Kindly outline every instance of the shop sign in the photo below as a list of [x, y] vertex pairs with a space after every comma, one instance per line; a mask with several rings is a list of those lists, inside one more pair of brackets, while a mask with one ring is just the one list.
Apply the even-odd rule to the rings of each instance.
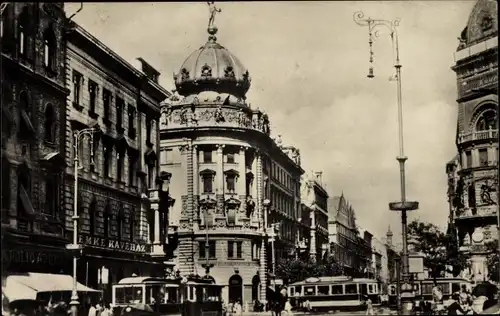
[[64, 254], [60, 252], [50, 251], [44, 251], [25, 249], [13, 249], [11, 250], [2, 250], [2, 262], [5, 264], [37, 264], [53, 266], [59, 265], [65, 261]]
[[79, 244], [92, 247], [103, 248], [111, 250], [115, 250], [131, 252], [142, 253], [147, 253], [148, 249], [147, 245], [121, 241], [89, 236], [81, 235], [79, 237]]

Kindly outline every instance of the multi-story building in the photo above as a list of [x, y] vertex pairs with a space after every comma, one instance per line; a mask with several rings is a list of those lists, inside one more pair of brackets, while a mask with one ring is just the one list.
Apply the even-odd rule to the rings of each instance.
[[[147, 276], [164, 275], [166, 214], [169, 206], [160, 208], [160, 198], [164, 198], [162, 181], [158, 178], [158, 167], [160, 102], [172, 95], [158, 84], [159, 73], [140, 58], [143, 67], [140, 71], [124, 60], [76, 23], [72, 23], [71, 30], [67, 36], [68, 44], [66, 65], [68, 70], [67, 85], [70, 91], [65, 122], [61, 127], [66, 133], [64, 148], [66, 164], [66, 183], [63, 206], [66, 211], [66, 229], [69, 234], [73, 229], [73, 201], [77, 198], [79, 221], [79, 243], [85, 247], [83, 255], [78, 261], [78, 279], [93, 287], [103, 286], [109, 290], [110, 285], [133, 274]], [[74, 133], [90, 127], [98, 131], [93, 138], [80, 138], [77, 142]], [[74, 166], [76, 159], [78, 163], [78, 196], [74, 197]], [[168, 176], [163, 181], [169, 182]]]
[[[302, 203], [301, 208], [307, 215], [308, 213], [311, 220], [307, 221], [310, 227], [306, 227], [305, 231], [309, 231], [308, 242], [310, 259], [318, 261], [323, 257], [324, 253], [325, 245], [328, 245], [328, 194], [323, 186], [322, 179], [322, 172], [315, 172], [314, 174], [304, 178], [301, 187], [302, 194], [301, 195]], [[299, 250], [301, 245], [300, 242], [301, 237], [299, 232], [298, 245]], [[302, 220], [300, 224], [304, 224]]]
[[498, 43], [497, 0], [479, 0], [473, 8], [466, 27], [461, 33], [459, 46], [455, 55], [455, 64], [453, 68], [457, 75], [458, 105], [457, 135], [456, 140], [458, 155], [452, 162], [447, 164], [447, 172], [449, 176], [450, 218], [457, 231], [461, 251], [467, 252], [471, 257], [470, 276], [475, 280], [485, 280], [488, 275], [486, 260], [487, 254], [486, 243], [496, 239], [497, 225], [496, 210], [498, 206], [498, 89]]
[[9, 2], [5, 7], [2, 3], [1, 28], [1, 62], [2, 152], [2, 191], [1, 202], [2, 236], [2, 281], [10, 274], [16, 272], [71, 273], [71, 260], [66, 255], [65, 246], [68, 242], [64, 234], [65, 213], [62, 204], [64, 164], [65, 126], [66, 119], [65, 104], [68, 92], [65, 86], [66, 74], [64, 64], [66, 45], [64, 39], [66, 17], [63, 2], [43, 3]]
[[378, 280], [380, 283], [384, 284], [388, 281], [387, 260], [387, 251], [384, 243], [376, 238], [372, 238], [372, 266], [374, 270], [374, 278]]
[[235, 56], [216, 41], [216, 27], [208, 27], [209, 37], [206, 43], [186, 59], [174, 77], [177, 93], [162, 106], [160, 169], [173, 175], [169, 193], [180, 202], [172, 207], [169, 219], [169, 239], [176, 250], [176, 262], [182, 275], [208, 273], [218, 284], [225, 285], [222, 296], [226, 302], [241, 300], [246, 306], [256, 299], [266, 301], [267, 267], [271, 266], [270, 246], [266, 242], [266, 227], [272, 223], [279, 223], [280, 238], [275, 242], [275, 261], [294, 250], [300, 214], [300, 178], [303, 172], [300, 166], [300, 152], [295, 148], [281, 146], [280, 142], [270, 138], [269, 118], [265, 113], [250, 106], [245, 97], [250, 85], [249, 72]]
[[373, 255], [372, 248], [372, 243], [373, 235], [368, 231], [363, 229], [359, 229], [360, 233], [357, 239], [358, 240], [356, 249], [355, 260], [355, 266], [357, 267], [357, 271], [355, 273], [356, 276], [374, 278], [375, 270], [372, 265], [372, 259]]
[[393, 243], [393, 234], [389, 226], [387, 233], [386, 234], [386, 243], [385, 243], [387, 255], [387, 261], [388, 281], [391, 282], [396, 282], [397, 278], [397, 261], [400, 258], [399, 253], [396, 249]]
[[359, 267], [355, 265], [359, 262], [356, 261], [358, 245], [358, 232], [356, 224], [355, 212], [343, 195], [334, 197], [329, 199], [327, 204], [329, 217], [328, 224], [330, 251], [335, 257], [337, 261], [341, 264], [346, 275], [354, 275], [359, 269]]

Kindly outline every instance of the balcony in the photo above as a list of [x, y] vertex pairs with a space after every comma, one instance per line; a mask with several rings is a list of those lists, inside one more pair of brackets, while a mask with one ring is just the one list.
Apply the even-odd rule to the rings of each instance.
[[457, 211], [456, 218], [458, 220], [471, 219], [475, 218], [488, 217], [495, 217], [497, 216], [496, 211], [496, 205], [490, 205], [486, 206], [479, 206], [476, 210], [468, 209], [463, 210], [460, 212]]
[[467, 142], [476, 141], [480, 141], [491, 140], [496, 142], [498, 138], [498, 129], [488, 129], [490, 130], [481, 131], [477, 131], [465, 134], [460, 134], [458, 137], [458, 144], [462, 144]]

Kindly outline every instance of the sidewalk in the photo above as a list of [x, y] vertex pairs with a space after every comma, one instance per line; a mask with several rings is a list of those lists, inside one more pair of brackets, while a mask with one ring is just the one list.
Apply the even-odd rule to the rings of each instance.
[[[341, 311], [333, 311], [318, 313], [309, 313], [305, 312], [293, 311], [293, 316], [302, 316], [306, 315], [310, 316], [319, 315], [365, 315], [366, 311], [364, 310], [362, 311], [343, 312]], [[374, 308], [375, 315], [397, 315], [397, 311], [386, 308]], [[243, 312], [241, 316], [270, 316], [272, 315], [270, 311], [265, 312]], [[284, 312], [282, 315], [285, 316]]]

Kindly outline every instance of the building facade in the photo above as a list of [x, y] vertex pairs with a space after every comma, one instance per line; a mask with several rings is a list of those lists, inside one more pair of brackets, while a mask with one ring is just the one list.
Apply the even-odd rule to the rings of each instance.
[[355, 256], [355, 266], [357, 267], [357, 271], [355, 271], [355, 275], [370, 278], [375, 278], [375, 269], [373, 265], [375, 263], [372, 261], [373, 257], [373, 251], [372, 246], [373, 234], [366, 230], [360, 230], [360, 234], [358, 237], [358, 239]]
[[[168, 210], [163, 204], [160, 211], [160, 198], [164, 197], [163, 191], [168, 189], [168, 176], [160, 180], [158, 174], [159, 131], [160, 105], [171, 94], [158, 84], [159, 73], [140, 58], [143, 68], [139, 70], [132, 66], [77, 24], [73, 22], [68, 33], [67, 66], [67, 86], [70, 91], [66, 106], [66, 125], [62, 126], [65, 133], [64, 153], [67, 167], [63, 200], [66, 213], [66, 230], [70, 236], [73, 229], [74, 200], [77, 199], [79, 220], [78, 240], [84, 247], [83, 257], [78, 260], [78, 281], [95, 288], [103, 287], [107, 297], [112, 284], [133, 274], [144, 276], [164, 276], [166, 219]], [[97, 131], [92, 137], [82, 137], [76, 140], [74, 133], [91, 128]], [[74, 165], [78, 162], [78, 197], [74, 193]]]
[[328, 204], [328, 213], [329, 215], [328, 224], [330, 251], [335, 257], [337, 261], [343, 268], [346, 275], [354, 275], [359, 269], [357, 258], [358, 239], [359, 235], [356, 225], [356, 219], [354, 210], [342, 194], [341, 196], [337, 196], [329, 199]]
[[1, 18], [2, 64], [1, 69], [2, 105], [2, 194], [1, 198], [2, 226], [2, 281], [11, 273], [28, 272], [59, 273], [71, 273], [71, 262], [65, 252], [65, 246], [68, 242], [65, 238], [65, 215], [62, 206], [64, 162], [65, 128], [66, 117], [65, 104], [68, 92], [65, 86], [65, 43], [64, 38], [66, 17], [63, 3], [58, 2], [46, 3], [32, 3], [10, 2], [2, 12]]
[[303, 172], [300, 166], [300, 153], [294, 147], [286, 147], [270, 138], [269, 118], [264, 112], [250, 107], [245, 95], [250, 87], [249, 72], [237, 58], [216, 41], [216, 27], [210, 27], [208, 42], [187, 58], [174, 77], [177, 93], [163, 104], [160, 128], [161, 145], [160, 158], [161, 170], [172, 175], [170, 193], [179, 203], [174, 204], [169, 217], [169, 241], [175, 249], [177, 267], [183, 275], [208, 273], [218, 284], [225, 285], [222, 296], [226, 302], [241, 300], [245, 306], [251, 306], [253, 300], [265, 301], [268, 268], [272, 266], [272, 257], [266, 233], [267, 227], [274, 223], [280, 223], [278, 230], [279, 236], [275, 242], [275, 261], [294, 250], [300, 214], [300, 178]]
[[494, 241], [497, 237], [497, 223], [496, 212], [498, 205], [498, 108], [498, 39], [497, 2], [493, 0], [479, 0], [473, 9], [466, 27], [461, 33], [459, 46], [455, 55], [455, 64], [453, 68], [457, 75], [458, 107], [457, 135], [456, 140], [458, 155], [453, 161], [447, 164], [447, 170], [449, 182], [450, 214], [451, 223], [456, 228], [461, 250], [470, 254], [471, 266], [468, 276], [477, 281], [488, 279], [488, 273], [486, 261], [487, 251], [486, 243]]
[[[305, 231], [309, 236], [306, 237], [308, 248], [309, 256], [311, 260], [318, 261], [324, 256], [325, 246], [328, 246], [328, 194], [323, 186], [322, 179], [322, 172], [316, 172], [312, 175], [303, 177], [303, 182], [301, 186], [301, 201], [302, 199], [301, 209], [310, 216]], [[301, 236], [300, 232], [298, 240], [299, 241], [298, 248], [300, 249], [301, 244], [300, 243]]]

